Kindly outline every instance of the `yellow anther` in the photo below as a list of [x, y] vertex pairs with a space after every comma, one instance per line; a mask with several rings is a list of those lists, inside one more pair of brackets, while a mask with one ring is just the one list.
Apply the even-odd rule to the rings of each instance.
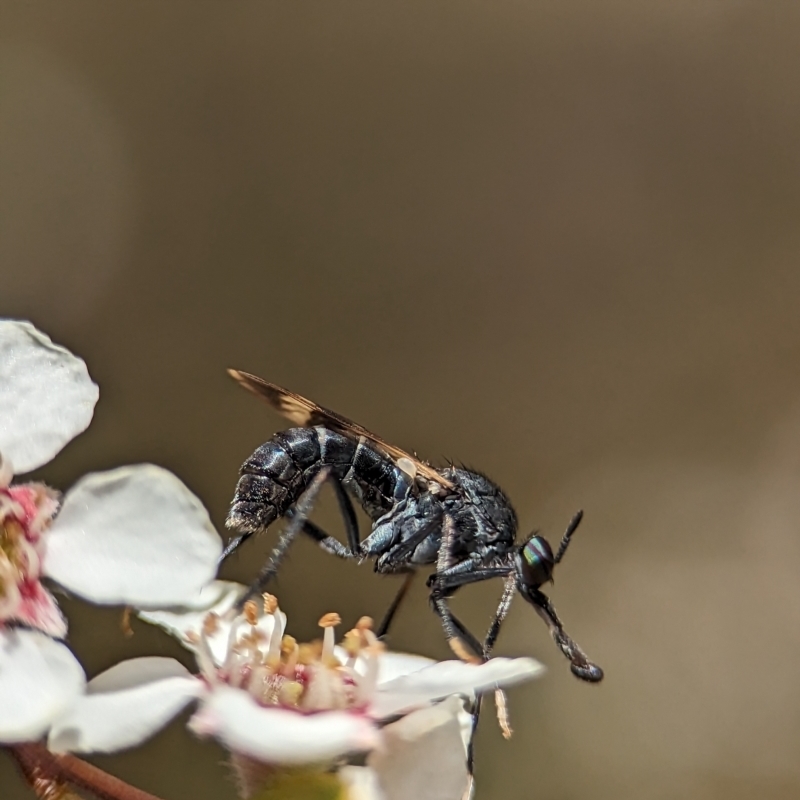
[[303, 644], [299, 645], [298, 654], [298, 662], [303, 665], [309, 665], [317, 662], [319, 658], [320, 648], [316, 642], [311, 644]]
[[284, 635], [281, 641], [280, 651], [283, 656], [287, 656], [295, 652], [297, 648], [297, 643], [294, 637], [288, 635]]
[[324, 654], [321, 660], [324, 666], [333, 669], [337, 669], [342, 666], [337, 657], [332, 653]]
[[342, 642], [342, 646], [349, 656], [357, 656], [361, 648], [361, 636], [359, 631], [355, 629], [352, 629], [345, 634]]
[[295, 706], [299, 705], [299, 702], [303, 693], [303, 685], [295, 681], [286, 681], [281, 685], [279, 692], [279, 699], [282, 704], [286, 705]]
[[335, 627], [341, 624], [341, 619], [340, 615], [334, 612], [323, 615], [319, 620], [318, 625], [323, 628]]
[[251, 625], [255, 626], [258, 621], [258, 607], [254, 600], [245, 602], [243, 610], [243, 615], [246, 621]]
[[360, 631], [363, 630], [370, 630], [374, 627], [374, 622], [372, 618], [368, 616], [363, 616], [356, 622], [355, 629]]
[[126, 606], [123, 610], [121, 625], [122, 631], [124, 636], [129, 638], [133, 636], [134, 632], [131, 625], [131, 614], [132, 610], [130, 606]]
[[273, 595], [265, 592], [262, 596], [263, 602], [263, 609], [265, 614], [274, 614], [278, 607], [278, 602], [277, 597]]
[[219, 616], [214, 612], [209, 612], [204, 619], [202, 627], [203, 633], [208, 636], [216, 633], [219, 628]]

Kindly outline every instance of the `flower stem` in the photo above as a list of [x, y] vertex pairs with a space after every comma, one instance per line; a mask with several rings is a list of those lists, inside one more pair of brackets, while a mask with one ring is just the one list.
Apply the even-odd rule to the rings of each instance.
[[87, 790], [102, 800], [161, 800], [157, 796], [134, 787], [79, 758], [68, 754], [56, 755], [47, 750], [46, 746], [39, 744], [19, 744], [7, 746], [8, 751], [16, 761], [27, 781], [42, 800], [67, 800], [67, 785]]

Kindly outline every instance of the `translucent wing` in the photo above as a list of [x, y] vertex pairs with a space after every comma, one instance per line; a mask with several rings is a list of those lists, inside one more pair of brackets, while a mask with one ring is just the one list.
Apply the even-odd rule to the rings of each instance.
[[228, 374], [246, 389], [264, 400], [273, 408], [295, 425], [305, 427], [323, 426], [355, 440], [362, 436], [399, 464], [405, 472], [414, 471], [417, 475], [437, 484], [448, 491], [454, 488], [453, 484], [437, 471], [400, 448], [390, 444], [369, 430], [347, 418], [321, 406], [306, 398], [248, 373], [229, 368]]

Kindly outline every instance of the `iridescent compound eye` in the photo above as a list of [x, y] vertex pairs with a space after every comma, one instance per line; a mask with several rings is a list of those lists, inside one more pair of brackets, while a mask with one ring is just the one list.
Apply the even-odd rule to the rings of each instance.
[[551, 580], [555, 561], [551, 547], [545, 538], [540, 536], [533, 536], [521, 549], [521, 561], [522, 575], [526, 584], [532, 588], [538, 587]]

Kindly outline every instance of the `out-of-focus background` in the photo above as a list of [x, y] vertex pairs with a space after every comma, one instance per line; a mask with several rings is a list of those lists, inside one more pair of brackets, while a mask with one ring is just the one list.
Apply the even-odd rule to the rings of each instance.
[[[449, 457], [485, 470], [509, 492], [525, 532], [537, 527], [556, 540], [576, 508], [587, 515], [550, 594], [574, 638], [607, 670], [600, 687], [575, 681], [535, 614], [518, 599], [497, 652], [534, 655], [548, 664], [547, 677], [509, 693], [515, 738], [505, 743], [488, 713], [477, 738], [479, 798], [795, 799], [800, 792], [800, 67], [799, 4], [704, 0], [664, 3], [582, 0], [370, 3], [196, 2], [5, 3], [0, 10], [0, 313], [29, 319], [86, 359], [102, 395], [92, 427], [40, 474], [62, 488], [87, 471], [148, 459], [174, 470], [204, 500], [221, 529], [241, 461], [284, 423], [227, 379], [224, 367], [241, 367], [306, 394], [434, 461]], [[320, 614], [336, 608], [348, 624], [362, 614], [381, 615], [397, 584], [299, 543], [276, 589], [297, 636], [312, 637]], [[180, 720], [144, 748], [95, 762], [167, 800], [235, 797], [222, 750], [186, 736]], [[154, 651], [192, 660], [158, 632], [138, 624], [132, 640], [117, 634], [119, 615], [67, 600], [74, 646], [92, 675], [123, 657]], [[391, 646], [446, 658], [448, 651], [421, 584], [398, 620]], [[500, 584], [465, 589], [455, 605], [476, 631], [487, 624]], [[227, 577], [250, 578], [273, 540], [264, 536], [224, 569]], [[1, 760], [2, 798], [29, 796], [7, 760]], [[330, 497], [317, 519], [339, 531]]]

